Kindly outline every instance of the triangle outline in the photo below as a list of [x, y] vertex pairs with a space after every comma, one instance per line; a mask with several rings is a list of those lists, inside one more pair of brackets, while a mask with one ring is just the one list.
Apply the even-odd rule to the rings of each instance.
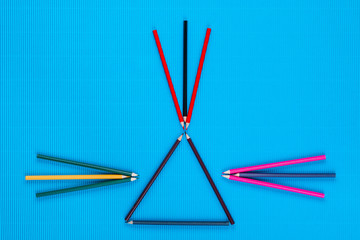
[[[170, 149], [150, 180], [125, 218], [125, 222], [132, 224], [134, 220], [129, 220], [140, 204], [142, 200], [150, 189], [153, 183], [154, 183], [158, 176], [162, 171], [166, 164], [170, 159], [177, 147], [180, 143], [182, 139], [183, 133], [175, 142]], [[228, 223], [232, 225], [235, 223], [221, 196], [207, 169], [189, 135], [185, 133], [188, 142], [201, 167], [204, 173], [208, 179], [210, 185], [211, 185], [214, 192], [217, 197], [219, 202], [223, 208], [224, 212], [228, 219]], [[163, 221], [166, 222], [172, 222], [170, 221]], [[162, 222], [161, 220], [156, 222]], [[163, 225], [169, 225], [168, 223]], [[193, 222], [195, 221], [190, 221]], [[220, 221], [215, 221], [218, 222]]]

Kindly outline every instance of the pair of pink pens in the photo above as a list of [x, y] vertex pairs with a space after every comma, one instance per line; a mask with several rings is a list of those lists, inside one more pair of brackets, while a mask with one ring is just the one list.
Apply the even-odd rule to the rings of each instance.
[[[303, 194], [321, 198], [325, 198], [325, 194], [306, 190], [295, 188], [277, 184], [271, 183], [243, 177], [240, 177], [242, 173], [246, 173], [252, 171], [271, 168], [276, 167], [285, 166], [295, 164], [315, 161], [322, 160], [326, 159], [325, 155], [320, 155], [322, 156], [318, 156], [293, 160], [286, 161], [267, 164], [241, 168], [233, 169], [224, 172], [222, 176], [228, 179], [243, 182], [249, 183], [257, 185], [269, 187]], [[332, 175], [335, 176], [335, 174]]]

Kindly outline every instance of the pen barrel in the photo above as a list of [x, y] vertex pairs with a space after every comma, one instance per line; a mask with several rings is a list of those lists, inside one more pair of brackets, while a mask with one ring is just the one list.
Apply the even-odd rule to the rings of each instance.
[[176, 110], [180, 123], [182, 123], [184, 122], [183, 117], [181, 113], [180, 107], [178, 102], [171, 78], [167, 64], [165, 58], [163, 51], [158, 34], [156, 30], [153, 30], [153, 33], [154, 37], [158, 50], [160, 57], [164, 70], [169, 87], [171, 94]]
[[187, 21], [184, 21], [184, 27], [183, 46], [183, 116], [186, 117], [187, 115]]
[[253, 178], [270, 178], [274, 177], [281, 178], [335, 178], [337, 174], [333, 173], [247, 173], [243, 172], [245, 173], [239, 173], [235, 174], [235, 176]]
[[129, 220], [136, 209], [148, 191], [168, 161], [175, 150], [179, 144], [180, 143], [179, 139], [177, 139], [164, 159], [151, 179], [131, 209], [125, 218], [126, 223]]
[[25, 180], [79, 180], [104, 179], [120, 179], [129, 178], [129, 176], [122, 175], [116, 174], [103, 174], [101, 175], [49, 175], [31, 176], [27, 176], [26, 175]]
[[187, 140], [195, 155], [200, 165], [208, 180], [222, 207], [229, 220], [232, 225], [235, 224], [235, 223], [227, 207], [218, 190], [206, 167], [199, 154], [191, 138], [187, 136]]
[[129, 176], [132, 176], [132, 172], [125, 171], [111, 168], [100, 166], [92, 164], [84, 163], [70, 160], [64, 159], [48, 156], [37, 154], [37, 158], [53, 161], [69, 164], [95, 169], [113, 173]]
[[186, 123], [190, 123], [194, 106], [200, 79], [204, 61], [210, 36], [211, 30], [212, 29], [208, 28], [207, 29], [203, 46], [198, 67], [194, 85], [192, 94], [189, 107], [188, 114], [186, 119]]
[[36, 193], [36, 197], [42, 197], [54, 195], [71, 192], [77, 191], [84, 190], [101, 187], [116, 184], [123, 183], [131, 181], [131, 178], [125, 178], [127, 179], [114, 180], [102, 181], [104, 182], [97, 183], [81, 186], [76, 187], [68, 188], [57, 190], [39, 193]]
[[234, 174], [237, 173], [254, 171], [264, 169], [278, 167], [296, 164], [309, 162], [321, 160], [325, 160], [326, 158], [325, 154], [320, 156], [311, 157], [305, 158], [292, 160], [280, 162], [273, 163], [260, 165], [253, 166], [240, 168], [230, 170], [230, 174]]
[[301, 189], [290, 187], [277, 184], [266, 182], [261, 181], [253, 179], [239, 177], [233, 176], [231, 175], [229, 179], [232, 180], [248, 183], [258, 185], [272, 188], [289, 191], [312, 196], [322, 198], [326, 197], [325, 196], [323, 193], [321, 193], [315, 192]]
[[148, 221], [134, 220], [133, 219], [132, 224], [139, 225], [182, 225], [201, 226], [229, 226], [229, 222], [227, 221]]

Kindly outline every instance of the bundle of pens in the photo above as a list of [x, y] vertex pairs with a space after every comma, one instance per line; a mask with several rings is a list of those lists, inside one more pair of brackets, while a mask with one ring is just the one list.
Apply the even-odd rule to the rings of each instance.
[[[125, 223], [136, 225], [177, 225], [214, 226], [227, 226], [230, 224], [234, 224], [234, 221], [210, 175], [193, 142], [189, 135], [185, 133], [188, 142], [200, 165], [211, 186], [221, 205], [229, 221], [163, 221], [141, 220], [130, 220], [132, 215], [158, 176], [181, 141], [183, 134], [180, 135], [177, 139], [151, 179], [125, 218]], [[165, 74], [170, 90], [175, 107], [178, 118], [183, 129], [187, 129], [190, 123], [198, 87], [202, 69], [209, 40], [211, 29], [207, 29], [196, 76], [192, 95], [189, 108], [187, 112], [187, 21], [184, 21], [184, 40], [183, 63], [183, 115], [181, 112], [180, 108], [168, 69], [157, 31], [155, 29], [153, 33]]]
[[228, 170], [224, 172], [222, 176], [228, 179], [257, 185], [279, 189], [302, 194], [308, 195], [321, 198], [325, 198], [325, 194], [306, 190], [285, 186], [253, 179], [251, 178], [274, 178], [272, 177], [280, 178], [278, 177], [287, 178], [335, 178], [337, 174], [333, 173], [272, 173], [250, 172], [253, 171], [271, 168], [290, 165], [315, 161], [322, 160], [326, 159], [325, 155], [318, 156], [305, 158], [273, 163], [267, 164], [240, 168]]
[[36, 193], [36, 197], [41, 197], [59, 194], [77, 191], [95, 188], [111, 185], [134, 181], [137, 180], [138, 174], [131, 172], [90, 164], [63, 159], [38, 154], [37, 158], [59, 162], [69, 164], [90, 168], [98, 170], [104, 171], [111, 174], [82, 175], [49, 175], [27, 176], [24, 178], [27, 180], [107, 180], [96, 183], [80, 186], [39, 193]]

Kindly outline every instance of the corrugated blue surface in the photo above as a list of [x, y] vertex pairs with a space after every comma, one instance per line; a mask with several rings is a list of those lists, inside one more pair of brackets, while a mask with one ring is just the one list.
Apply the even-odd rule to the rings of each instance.
[[[241, 1], [214, 3], [207, 1], [173, 3], [169, 1], [120, 3], [123, 1], [2, 1], [0, 7], [0, 34], [1, 216], [1, 239], [8, 239], [139, 239], [230, 238], [253, 239], [355, 239], [360, 237], [359, 227], [359, 121], [360, 7], [358, 1]], [[188, 100], [191, 94], [206, 28], [212, 28], [209, 44], [189, 132], [236, 222], [232, 227], [190, 227], [130, 226], [124, 223], [124, 218], [181, 131], [152, 33], [153, 28], [158, 31], [180, 105], [182, 101], [182, 29], [184, 19], [189, 19]], [[134, 219], [163, 219], [226, 220], [225, 215], [188, 144], [183, 140], [134, 215]], [[275, 179], [277, 183], [326, 193], [325, 200], [231, 181], [221, 178], [222, 171], [232, 168], [312, 156], [326, 153], [327, 161], [274, 169], [275, 172], [337, 172], [337, 179]], [[36, 159], [36, 153], [40, 153], [138, 172], [142, 179], [132, 183], [38, 199], [34, 193], [82, 184], [86, 182], [24, 182], [25, 174], [85, 174], [98, 172], [78, 167]]]

